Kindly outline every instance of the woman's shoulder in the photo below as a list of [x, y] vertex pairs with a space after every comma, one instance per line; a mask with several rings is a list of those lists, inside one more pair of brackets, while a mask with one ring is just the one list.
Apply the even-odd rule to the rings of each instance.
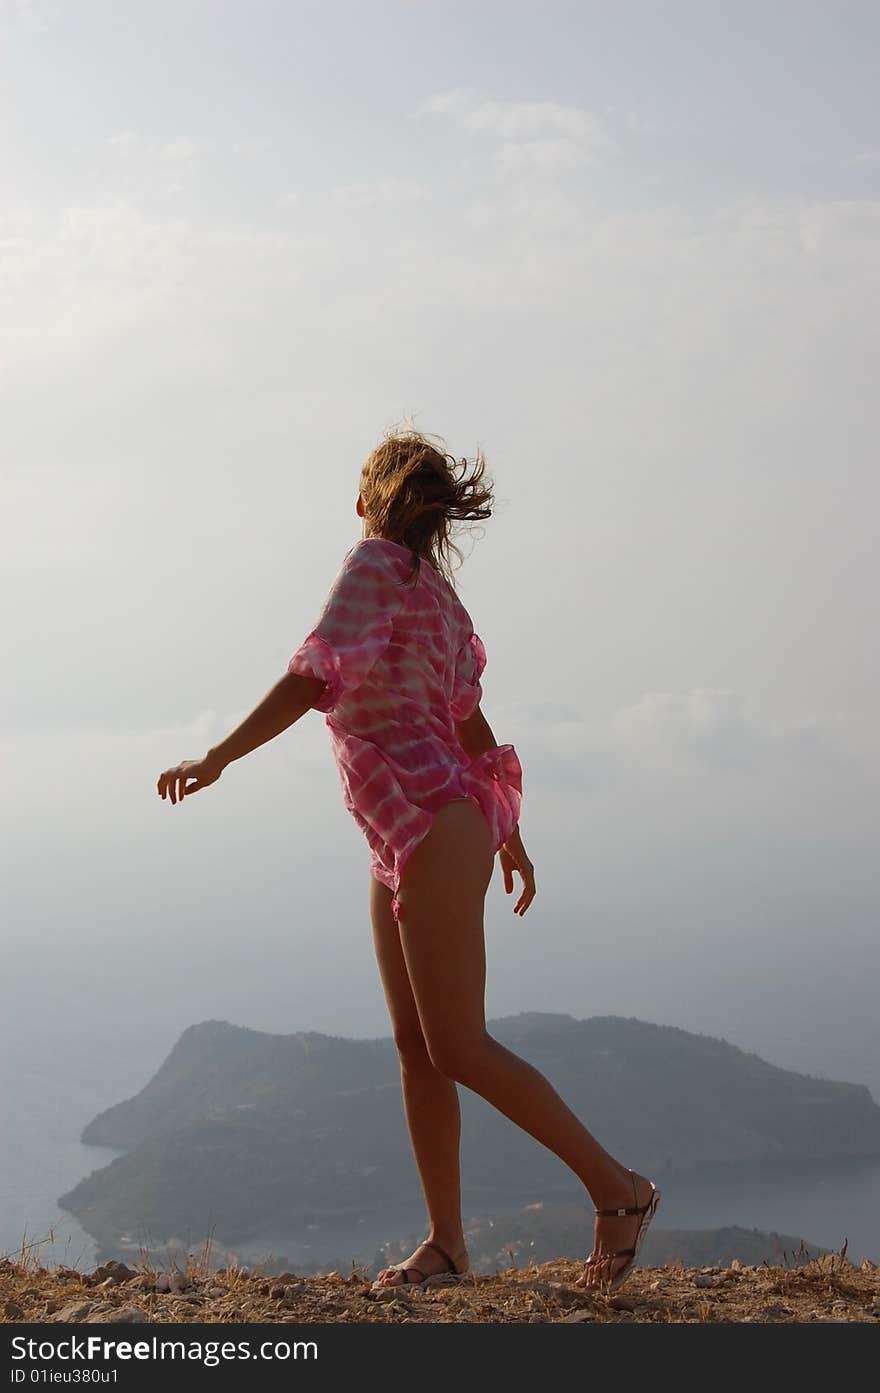
[[413, 554], [411, 550], [383, 537], [375, 536], [358, 539], [350, 549], [347, 555], [351, 555], [392, 558], [398, 556], [411, 558]]
[[[359, 539], [346, 555], [346, 562], [381, 570], [402, 580], [413, 576], [416, 553], [410, 548], [378, 535]], [[419, 570], [423, 572], [427, 571], [436, 579], [441, 579], [429, 562], [422, 558]]]
[[[359, 539], [345, 556], [345, 565], [380, 571], [401, 581], [409, 581], [413, 575], [414, 553], [412, 549], [383, 537], [373, 536]], [[423, 557], [420, 566], [420, 572], [434, 597], [432, 603], [439, 603], [453, 618], [459, 642], [467, 638], [473, 631], [471, 616], [454, 587], [439, 570]]]
[[343, 563], [346, 567], [358, 567], [396, 573], [408, 568], [406, 557], [412, 554], [397, 546], [380, 537], [368, 537], [357, 540], [346, 554]]

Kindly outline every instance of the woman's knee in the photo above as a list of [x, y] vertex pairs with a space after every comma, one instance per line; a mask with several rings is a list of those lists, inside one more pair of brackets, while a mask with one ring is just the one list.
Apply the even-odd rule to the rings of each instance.
[[406, 1067], [433, 1067], [426, 1040], [420, 1024], [417, 1019], [415, 1022], [409, 1021], [394, 1026], [393, 1038], [401, 1063]]
[[486, 1034], [470, 1036], [442, 1035], [427, 1040], [427, 1049], [434, 1068], [447, 1077], [465, 1086], [477, 1080], [481, 1076], [490, 1037]]

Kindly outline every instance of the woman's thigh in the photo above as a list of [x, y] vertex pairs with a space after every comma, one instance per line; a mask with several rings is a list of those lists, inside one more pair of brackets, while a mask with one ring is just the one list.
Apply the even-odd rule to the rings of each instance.
[[400, 942], [408, 976], [428, 1050], [437, 1068], [453, 1070], [461, 1057], [485, 1037], [484, 995], [485, 983], [484, 902], [494, 865], [492, 834], [481, 810], [473, 801], [457, 799], [444, 804], [434, 816], [433, 825], [405, 862], [398, 890]]
[[393, 1036], [400, 1051], [409, 1055], [427, 1053], [419, 1017], [401, 945], [399, 928], [392, 911], [392, 891], [383, 883], [370, 875], [370, 911], [375, 953], [392, 1027]]

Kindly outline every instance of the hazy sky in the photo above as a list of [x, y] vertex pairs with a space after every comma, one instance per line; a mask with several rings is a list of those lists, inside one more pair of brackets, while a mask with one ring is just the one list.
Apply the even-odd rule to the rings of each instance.
[[633, 1015], [725, 1037], [770, 1058], [880, 1087], [875, 1011], [880, 962], [877, 907], [878, 665], [876, 590], [880, 184], [880, 8], [874, 3], [683, 3], [305, 3], [258, 0], [0, 0], [0, 372], [3, 596], [2, 771], [6, 980], [30, 1019], [155, 1021], [158, 1061], [181, 1028], [210, 1016], [271, 1030], [389, 1033], [370, 943], [367, 845], [344, 806], [321, 714], [315, 712], [178, 808], [156, 796], [160, 770], [203, 753], [263, 697], [311, 626], [360, 522], [354, 511], [359, 467], [386, 427], [408, 414], [462, 457], [482, 447], [496, 485], [497, 514], [463, 546], [459, 591], [488, 650], [483, 707], [499, 741], [514, 741], [524, 768], [523, 836], [536, 867], [538, 895], [524, 918], [514, 917], [497, 868], [487, 907], [490, 1015], [530, 1009]]

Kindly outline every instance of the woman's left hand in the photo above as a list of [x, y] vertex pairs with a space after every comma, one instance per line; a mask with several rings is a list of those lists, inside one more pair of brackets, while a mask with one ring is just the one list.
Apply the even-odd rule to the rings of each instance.
[[[172, 804], [183, 800], [184, 796], [205, 788], [218, 780], [225, 766], [209, 754], [202, 760], [186, 760], [162, 773], [158, 780], [157, 791], [164, 800], [169, 794]], [[195, 779], [195, 782], [187, 786], [187, 781]]]

